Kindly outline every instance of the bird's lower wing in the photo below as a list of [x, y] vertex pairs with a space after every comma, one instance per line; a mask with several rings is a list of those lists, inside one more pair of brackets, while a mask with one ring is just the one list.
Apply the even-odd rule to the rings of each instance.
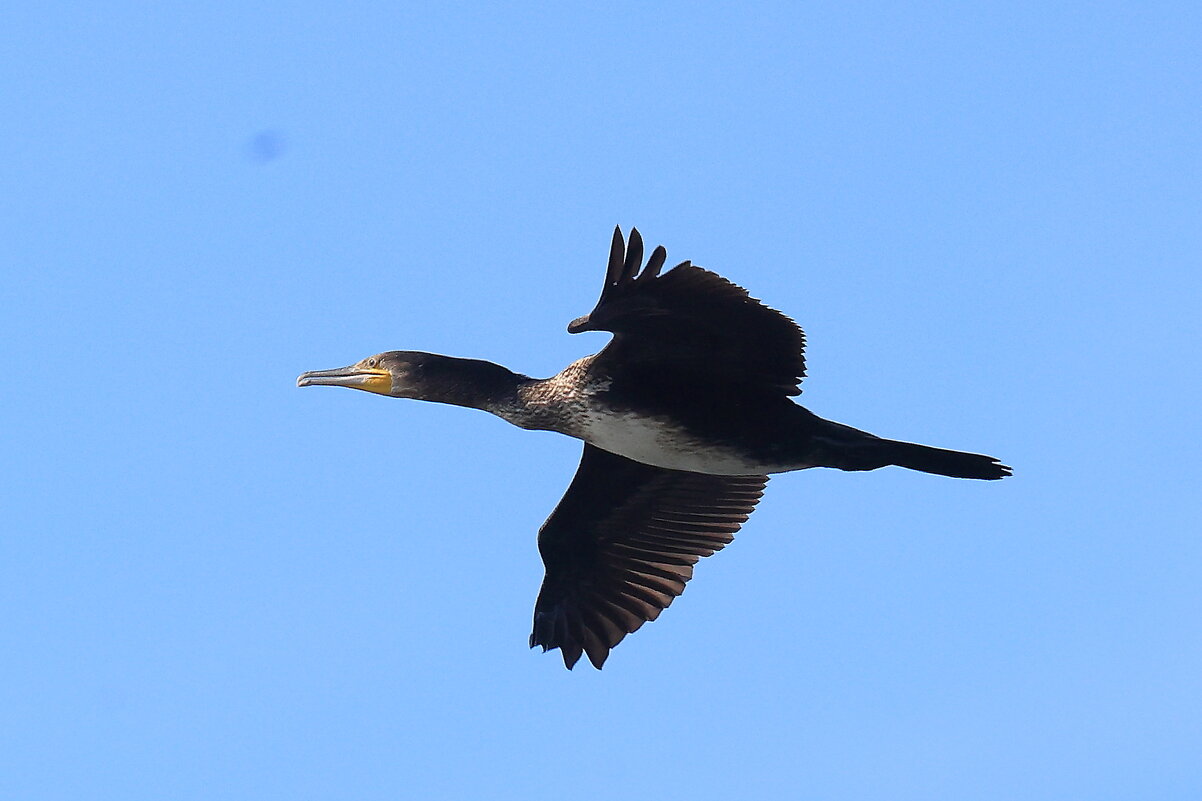
[[719, 476], [663, 469], [639, 463], [586, 444], [578, 470], [564, 497], [539, 532], [539, 548], [547, 571], [535, 607], [531, 647], [559, 648], [569, 670], [584, 653], [595, 667], [601, 668], [611, 648], [648, 620], [654, 620], [684, 589], [698, 560], [726, 546], [754, 508], [767, 482], [768, 476]]

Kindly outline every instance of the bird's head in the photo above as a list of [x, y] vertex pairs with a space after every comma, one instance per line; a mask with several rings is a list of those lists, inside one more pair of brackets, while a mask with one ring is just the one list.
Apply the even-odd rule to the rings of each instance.
[[348, 387], [399, 398], [419, 398], [425, 364], [432, 358], [432, 354], [410, 351], [389, 351], [369, 357], [347, 367], [306, 372], [299, 376], [297, 383], [299, 387], [324, 385]]

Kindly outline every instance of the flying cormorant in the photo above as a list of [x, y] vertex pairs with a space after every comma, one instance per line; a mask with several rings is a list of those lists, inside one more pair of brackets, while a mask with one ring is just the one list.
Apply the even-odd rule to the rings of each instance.
[[744, 289], [686, 260], [660, 276], [667, 250], [658, 246], [640, 272], [644, 243], [634, 228], [627, 247], [619, 227], [614, 233], [605, 282], [596, 308], [568, 325], [568, 332], [607, 331], [615, 336], [599, 353], [578, 360], [550, 379], [534, 379], [490, 362], [411, 351], [387, 351], [341, 369], [305, 372], [297, 384], [344, 386], [394, 397], [434, 401], [485, 410], [525, 429], [556, 431], [584, 441], [582, 460], [566, 493], [538, 533], [538, 545], [546, 570], [535, 608], [530, 647], [559, 648], [569, 670], [584, 653], [600, 669], [614, 645], [665, 609], [684, 589], [696, 562], [727, 545], [760, 499], [769, 474], [822, 466], [857, 472], [892, 465], [952, 477], [1000, 480], [1012, 471], [991, 457], [884, 439], [819, 417], [791, 400], [805, 371], [803, 332], [791, 319], [751, 298]]

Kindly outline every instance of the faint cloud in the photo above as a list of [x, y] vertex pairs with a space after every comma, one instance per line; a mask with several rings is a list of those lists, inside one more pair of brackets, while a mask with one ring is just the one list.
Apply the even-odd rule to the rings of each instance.
[[246, 145], [246, 151], [251, 159], [260, 163], [266, 163], [277, 159], [282, 156], [287, 147], [287, 142], [283, 132], [277, 129], [265, 129], [254, 134], [248, 141]]

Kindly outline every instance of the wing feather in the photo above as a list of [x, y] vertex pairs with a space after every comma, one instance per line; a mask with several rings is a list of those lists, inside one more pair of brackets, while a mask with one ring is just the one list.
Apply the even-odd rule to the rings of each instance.
[[614, 339], [597, 358], [618, 364], [663, 366], [673, 370], [703, 373], [709, 381], [725, 380], [756, 384], [789, 395], [800, 394], [798, 384], [805, 374], [804, 333], [790, 318], [749, 296], [746, 290], [713, 273], [684, 261], [660, 276], [667, 254], [662, 246], [656, 247], [643, 270], [639, 271], [644, 251], [643, 240], [636, 228], [625, 242], [620, 228], [615, 228], [605, 282], [594, 310], [569, 324], [569, 333], [596, 330], [613, 332]]
[[653, 620], [682, 593], [697, 561], [724, 547], [757, 504], [768, 478], [764, 476], [717, 476], [662, 469], [623, 458], [586, 444], [578, 470], [565, 495], [539, 532], [539, 548], [547, 571], [535, 607], [530, 647], [559, 648], [569, 670], [583, 654], [599, 669], [614, 646], [648, 620]]

